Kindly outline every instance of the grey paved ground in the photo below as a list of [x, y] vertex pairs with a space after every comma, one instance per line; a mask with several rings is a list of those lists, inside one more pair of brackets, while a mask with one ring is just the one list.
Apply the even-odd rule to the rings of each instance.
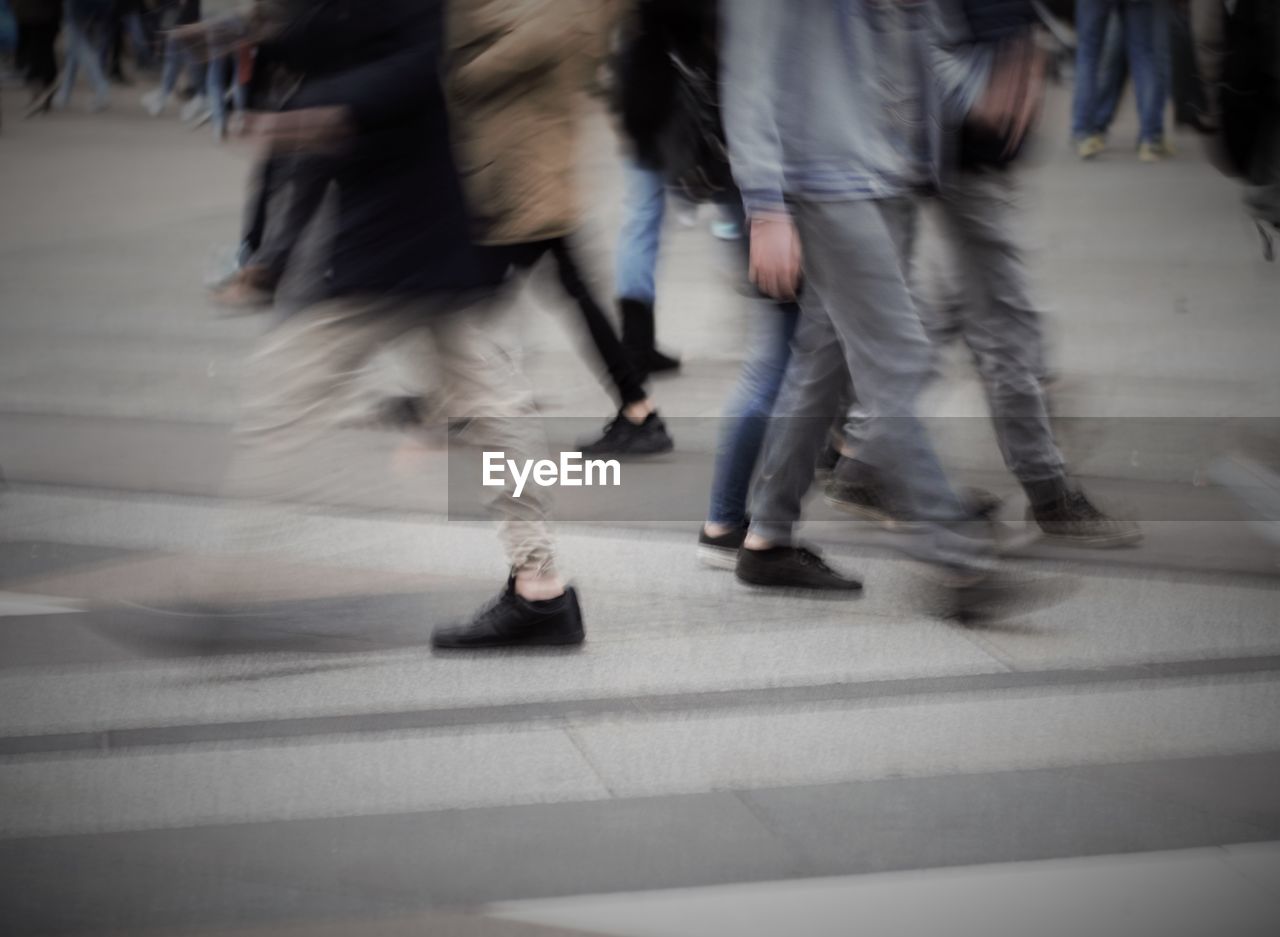
[[[109, 114], [6, 122], [0, 148], [0, 460], [11, 486], [0, 499], [0, 903], [6, 933], [537, 934], [568, 925], [614, 933], [715, 933], [701, 892], [658, 904], [648, 925], [626, 900], [616, 906], [632, 930], [575, 906], [504, 904], [593, 894], [892, 873], [1280, 840], [1280, 604], [1273, 553], [1202, 474], [1212, 457], [1280, 417], [1275, 269], [1263, 265], [1231, 184], [1216, 177], [1186, 138], [1176, 161], [1146, 168], [1120, 149], [1082, 167], [1048, 136], [1025, 182], [1038, 285], [1053, 316], [1058, 411], [1065, 421], [1063, 445], [1091, 489], [1147, 518], [1144, 547], [1105, 556], [1034, 546], [1017, 563], [1060, 589], [1059, 602], [988, 630], [958, 629], [932, 617], [928, 590], [888, 539], [815, 508], [811, 534], [868, 581], [856, 603], [807, 602], [746, 593], [727, 576], [695, 568], [691, 547], [714, 439], [714, 418], [731, 386], [744, 336], [732, 249], [673, 223], [662, 272], [659, 334], [686, 359], [681, 377], [656, 385], [660, 406], [677, 421], [680, 450], [665, 467], [686, 479], [651, 516], [610, 520], [596, 503], [563, 528], [565, 563], [583, 590], [591, 641], [578, 653], [434, 658], [424, 646], [431, 625], [465, 615], [501, 581], [501, 564], [486, 526], [445, 520], [444, 461], [385, 432], [351, 431], [358, 484], [342, 502], [289, 511], [290, 534], [269, 555], [241, 556], [215, 535], [242, 507], [215, 499], [226, 467], [240, 362], [266, 321], [218, 317], [199, 287], [211, 257], [234, 240], [248, 154], [145, 116], [123, 96]], [[569, 322], [543, 288], [527, 299], [528, 364], [547, 414], [595, 421], [610, 404], [576, 351]], [[1220, 934], [1262, 933], [1279, 912], [1275, 854], [1239, 851], [1161, 881], [1230, 882], [1218, 891], [1179, 887], [1204, 905], [1236, 895]], [[588, 254], [605, 283], [620, 199], [614, 145], [599, 118], [583, 151], [582, 185], [593, 197]], [[938, 424], [959, 474], [1014, 495], [987, 439]], [[981, 395], [958, 354], [930, 404], [938, 417], [981, 416]], [[370, 373], [372, 390], [396, 388], [404, 371], [391, 359]]]

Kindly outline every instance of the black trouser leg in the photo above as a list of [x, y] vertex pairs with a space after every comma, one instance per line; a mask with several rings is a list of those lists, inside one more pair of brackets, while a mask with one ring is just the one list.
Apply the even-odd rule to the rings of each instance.
[[636, 374], [630, 358], [613, 327], [582, 277], [567, 238], [560, 237], [550, 242], [550, 251], [556, 263], [559, 280], [562, 286], [578, 307], [591, 339], [616, 389], [622, 407], [646, 399], [648, 395]]

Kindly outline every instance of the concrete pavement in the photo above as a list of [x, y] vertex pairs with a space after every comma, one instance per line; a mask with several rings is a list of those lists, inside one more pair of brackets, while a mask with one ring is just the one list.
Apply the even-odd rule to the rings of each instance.
[[[1018, 565], [1060, 591], [1059, 602], [989, 629], [958, 629], [933, 617], [927, 588], [891, 540], [818, 510], [808, 532], [868, 582], [865, 597], [845, 604], [757, 595], [693, 564], [692, 534], [704, 488], [672, 492], [669, 517], [568, 523], [561, 532], [566, 565], [583, 591], [590, 643], [575, 653], [432, 656], [424, 645], [431, 625], [466, 615], [501, 582], [501, 561], [487, 525], [445, 520], [439, 457], [406, 456], [392, 433], [351, 431], [361, 485], [346, 502], [283, 510], [275, 549], [247, 557], [217, 535], [242, 506], [216, 500], [234, 417], [238, 367], [264, 320], [216, 317], [198, 288], [208, 257], [234, 238], [247, 157], [122, 104], [109, 114], [6, 123], [0, 146], [0, 460], [12, 485], [0, 503], [0, 902], [12, 933], [184, 933], [679, 934], [830, 933], [858, 907], [865, 933], [921, 932], [941, 918], [1012, 936], [1049, 917], [1076, 933], [1117, 920], [1189, 933], [1207, 920], [1224, 936], [1270, 933], [1279, 919], [1273, 847], [1244, 845], [1280, 840], [1280, 609], [1272, 555], [1196, 470], [1210, 455], [1190, 436], [1139, 437], [1151, 418], [1270, 421], [1277, 416], [1275, 270], [1262, 264], [1230, 183], [1216, 177], [1185, 139], [1178, 160], [1150, 168], [1118, 150], [1085, 167], [1047, 139], [1026, 181], [1039, 284], [1054, 311], [1061, 414], [1105, 418], [1065, 442], [1091, 486], [1152, 516], [1144, 548], [1106, 556], [1036, 547]], [[664, 412], [682, 419], [717, 415], [731, 384], [744, 335], [733, 255], [704, 231], [673, 226], [662, 270], [660, 336], [685, 356], [683, 375], [655, 387]], [[564, 322], [540, 293], [529, 298], [529, 368], [549, 416], [594, 419], [610, 409]], [[592, 194], [593, 264], [605, 275], [619, 201], [615, 152], [600, 118], [583, 153], [582, 182]], [[981, 414], [979, 391], [957, 355], [931, 406], [943, 418]], [[948, 452], [965, 477], [1011, 491], [987, 442], [972, 436]], [[704, 472], [715, 434], [685, 431], [675, 467]], [[372, 387], [396, 385], [395, 362], [369, 375]]]

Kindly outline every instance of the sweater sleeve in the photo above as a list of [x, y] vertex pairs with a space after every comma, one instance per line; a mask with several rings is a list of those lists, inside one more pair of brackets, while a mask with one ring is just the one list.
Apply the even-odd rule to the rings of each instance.
[[773, 0], [722, 0], [721, 12], [724, 35], [722, 70], [725, 126], [732, 172], [741, 191], [748, 216], [787, 214], [782, 146], [775, 115], [776, 98], [773, 80], [787, 18], [787, 4]]

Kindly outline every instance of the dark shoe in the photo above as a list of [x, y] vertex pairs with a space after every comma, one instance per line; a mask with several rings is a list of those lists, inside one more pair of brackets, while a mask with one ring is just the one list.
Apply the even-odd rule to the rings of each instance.
[[545, 602], [529, 602], [515, 593], [513, 577], [496, 599], [480, 611], [467, 626], [439, 628], [432, 633], [432, 647], [440, 649], [459, 649], [519, 646], [561, 646], [581, 644], [585, 638], [580, 608], [575, 590], [570, 586], [561, 597]]
[[882, 487], [874, 484], [862, 484], [842, 479], [834, 472], [825, 489], [825, 499], [827, 503], [858, 518], [876, 523], [887, 530], [900, 531], [910, 531], [922, 529], [924, 525], [917, 521], [911, 520], [905, 508], [891, 499]]
[[1136, 522], [1112, 518], [1096, 508], [1081, 491], [1068, 491], [1053, 501], [1028, 507], [1027, 518], [1034, 521], [1048, 538], [1077, 546], [1093, 548], [1112, 548], [1133, 545], [1143, 540], [1142, 530]]
[[707, 532], [705, 526], [700, 530], [698, 541], [698, 555], [701, 562], [708, 567], [732, 571], [737, 567], [738, 555], [746, 536], [747, 526], [745, 525], [718, 536], [710, 536]]
[[598, 439], [590, 442], [580, 443], [580, 451], [586, 455], [649, 455], [670, 452], [674, 446], [673, 440], [656, 412], [650, 413], [641, 424], [634, 423], [620, 412], [617, 417], [605, 426], [603, 435]]
[[785, 589], [832, 591], [860, 591], [863, 585], [859, 580], [844, 576], [831, 569], [815, 552], [803, 547], [779, 546], [763, 550], [740, 549], [735, 570], [738, 580], [751, 585]]

